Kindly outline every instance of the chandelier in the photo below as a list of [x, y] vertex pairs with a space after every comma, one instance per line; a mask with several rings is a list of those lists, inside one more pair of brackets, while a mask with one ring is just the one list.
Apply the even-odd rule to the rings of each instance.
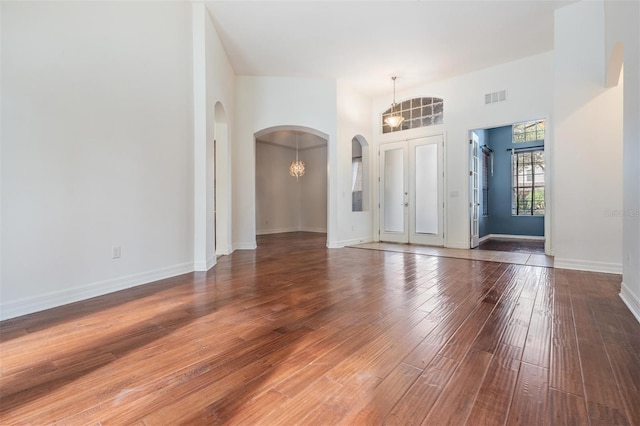
[[299, 177], [304, 175], [305, 171], [305, 166], [304, 162], [300, 161], [298, 158], [298, 135], [296, 132], [296, 160], [291, 162], [289, 167], [289, 171], [290, 175], [294, 177], [298, 180]]
[[395, 113], [395, 108], [397, 105], [395, 99], [395, 83], [397, 76], [392, 76], [393, 84], [393, 102], [391, 105], [391, 114], [385, 118], [384, 122], [392, 128], [396, 128], [404, 121], [404, 117], [399, 112]]

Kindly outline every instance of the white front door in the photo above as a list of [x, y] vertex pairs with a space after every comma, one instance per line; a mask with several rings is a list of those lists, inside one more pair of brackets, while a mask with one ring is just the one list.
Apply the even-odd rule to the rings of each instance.
[[442, 246], [444, 242], [443, 214], [444, 210], [443, 195], [443, 162], [444, 136], [438, 135], [408, 141], [389, 143], [380, 146], [380, 241], [412, 243]]
[[473, 132], [471, 131], [469, 149], [470, 168], [469, 177], [470, 181], [469, 185], [470, 191], [469, 190], [470, 224], [470, 248], [478, 247], [479, 243], [479, 208], [480, 204], [479, 199], [479, 143], [478, 136]]

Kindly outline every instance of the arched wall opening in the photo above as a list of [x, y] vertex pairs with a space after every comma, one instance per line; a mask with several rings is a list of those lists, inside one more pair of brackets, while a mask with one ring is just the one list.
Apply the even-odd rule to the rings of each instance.
[[196, 137], [194, 148], [194, 271], [207, 271], [216, 264], [216, 255], [229, 254], [231, 228], [230, 217], [231, 200], [230, 155], [228, 121], [224, 106], [219, 101], [213, 105], [207, 107], [206, 116], [206, 125], [202, 127], [203, 132]]
[[352, 138], [352, 153], [351, 157], [352, 173], [351, 187], [352, 199], [352, 212], [361, 212], [370, 210], [369, 201], [369, 161], [369, 149], [367, 141], [361, 135], [357, 135]]
[[[254, 134], [255, 142], [255, 221], [256, 235], [260, 235], [299, 231], [321, 233], [328, 233], [329, 200], [328, 151], [328, 135], [315, 129], [302, 126], [277, 126], [264, 129]], [[297, 159], [304, 163], [305, 171], [303, 175], [297, 177], [290, 174], [290, 164]]]

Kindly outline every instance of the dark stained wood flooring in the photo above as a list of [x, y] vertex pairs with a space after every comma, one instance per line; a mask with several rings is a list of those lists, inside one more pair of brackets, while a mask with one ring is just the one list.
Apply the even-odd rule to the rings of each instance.
[[349, 248], [328, 250], [324, 246], [326, 235], [295, 233], [260, 237], [257, 251], [239, 251], [222, 259], [210, 272], [189, 274], [0, 323], [0, 424], [122, 424], [155, 425], [195, 424], [332, 425], [439, 425], [640, 424], [640, 326], [618, 297], [620, 276], [518, 265]]
[[518, 253], [541, 254], [545, 254], [545, 242], [537, 240], [528, 240], [496, 238], [491, 238], [479, 244], [476, 250], [486, 250]]

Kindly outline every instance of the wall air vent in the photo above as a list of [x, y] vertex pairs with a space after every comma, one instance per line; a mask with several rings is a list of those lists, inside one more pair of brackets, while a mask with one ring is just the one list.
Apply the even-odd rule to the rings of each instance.
[[485, 104], [489, 104], [499, 102], [505, 101], [506, 99], [506, 90], [503, 90], [499, 91], [485, 94]]

